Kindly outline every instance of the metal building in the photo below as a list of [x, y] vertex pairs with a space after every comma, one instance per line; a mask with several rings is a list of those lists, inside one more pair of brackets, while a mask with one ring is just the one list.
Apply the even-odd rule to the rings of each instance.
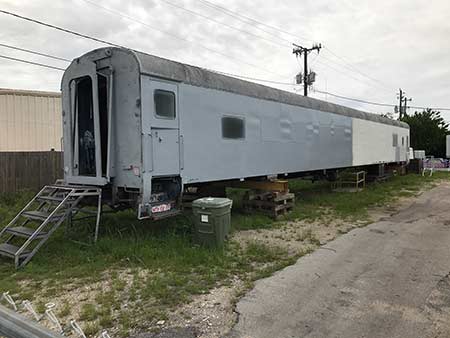
[[40, 151], [61, 150], [62, 127], [61, 116], [61, 93], [10, 89], [0, 89], [0, 152], [19, 151]]

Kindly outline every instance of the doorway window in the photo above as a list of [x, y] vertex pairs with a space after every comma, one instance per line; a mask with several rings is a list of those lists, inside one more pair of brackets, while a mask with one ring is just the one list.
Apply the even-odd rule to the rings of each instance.
[[155, 90], [154, 95], [155, 112], [157, 117], [167, 119], [175, 119], [176, 115], [175, 97], [175, 93], [170, 91], [160, 90]]

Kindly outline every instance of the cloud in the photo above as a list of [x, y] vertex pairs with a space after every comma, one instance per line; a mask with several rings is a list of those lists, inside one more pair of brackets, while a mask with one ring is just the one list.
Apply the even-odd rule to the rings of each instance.
[[[352, 0], [334, 1], [328, 0], [244, 1], [232, 0], [226, 1], [208, 0], [244, 15], [293, 33], [292, 36], [255, 23], [247, 24], [210, 7], [199, 0], [115, 0], [94, 2], [135, 19], [130, 20], [94, 6], [85, 0], [51, 1], [2, 0], [4, 9], [156, 55], [199, 66], [254, 77], [289, 82], [302, 67], [292, 54], [292, 48], [286, 40], [310, 46], [314, 40], [325, 45], [315, 63], [315, 55], [310, 55], [310, 66], [318, 73], [316, 88], [348, 96], [396, 104], [396, 92], [401, 86], [413, 99], [412, 105], [450, 106], [449, 97], [450, 86], [448, 64], [450, 49], [446, 39], [450, 34], [450, 1], [403, 0], [391, 1]], [[0, 14], [0, 42], [69, 58], [74, 58], [101, 45], [95, 42], [73, 36]], [[62, 73], [55, 71], [5, 60], [0, 60], [0, 87], [58, 90]], [[62, 62], [0, 48], [0, 54], [61, 66], [66, 65]], [[226, 27], [169, 5], [167, 1], [270, 40], [274, 43]], [[385, 112], [390, 110], [327, 97], [331, 101], [374, 112]], [[320, 94], [311, 93], [314, 97], [323, 98]], [[256, 27], [272, 32], [267, 34]], [[445, 113], [445, 117], [450, 120], [450, 113]], [[289, 89], [288, 85], [279, 87]]]

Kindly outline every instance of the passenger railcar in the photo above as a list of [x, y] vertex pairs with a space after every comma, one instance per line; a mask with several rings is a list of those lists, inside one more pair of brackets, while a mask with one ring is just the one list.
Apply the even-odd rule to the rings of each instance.
[[359, 166], [408, 161], [409, 129], [407, 124], [360, 111], [226, 76], [200, 68], [125, 49], [115, 48], [101, 48], [88, 53], [74, 60], [65, 72], [62, 82], [65, 181], [69, 184], [95, 185], [104, 187], [113, 206], [138, 205], [139, 218], [171, 215], [176, 212], [184, 186], [220, 181], [259, 178], [271, 175], [289, 175]]

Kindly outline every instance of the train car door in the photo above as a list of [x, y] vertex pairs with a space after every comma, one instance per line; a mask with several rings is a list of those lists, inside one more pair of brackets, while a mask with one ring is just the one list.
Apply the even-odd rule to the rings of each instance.
[[152, 152], [152, 176], [172, 176], [179, 175], [180, 171], [179, 123], [178, 90], [178, 84], [151, 79], [146, 85], [149, 98], [148, 102], [149, 104], [147, 112], [149, 114], [151, 146]]

